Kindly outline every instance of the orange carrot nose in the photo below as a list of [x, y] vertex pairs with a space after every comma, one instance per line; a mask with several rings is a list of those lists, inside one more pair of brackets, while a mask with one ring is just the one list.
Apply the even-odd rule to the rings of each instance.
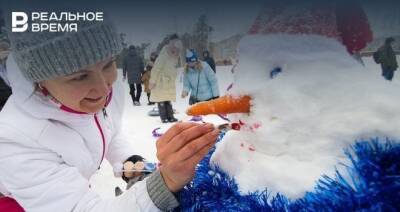
[[250, 103], [251, 97], [247, 95], [237, 97], [228, 95], [226, 96], [220, 97], [220, 98], [208, 101], [195, 104], [190, 107], [189, 108], [186, 113], [193, 116], [199, 115], [218, 114], [241, 113], [249, 113], [250, 111]]

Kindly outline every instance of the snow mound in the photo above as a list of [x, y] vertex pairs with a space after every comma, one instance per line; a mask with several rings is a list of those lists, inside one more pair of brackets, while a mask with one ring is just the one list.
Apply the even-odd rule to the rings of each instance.
[[[323, 175], [333, 176], [337, 164], [346, 162], [343, 150], [357, 140], [379, 137], [400, 138], [400, 87], [377, 77], [350, 56], [343, 45], [333, 39], [315, 35], [288, 35], [278, 34], [265, 36], [255, 35], [246, 37], [239, 43], [239, 62], [235, 70], [235, 83], [231, 93], [235, 95], [248, 94], [253, 97], [251, 114], [235, 114], [230, 117], [231, 121], [245, 123], [240, 131], [229, 131], [218, 145], [211, 159], [211, 164], [216, 164], [236, 180], [240, 191], [244, 193], [268, 188], [273, 194], [278, 192], [290, 198], [297, 198], [312, 190], [319, 178]], [[271, 79], [271, 71], [279, 67], [282, 71]]]

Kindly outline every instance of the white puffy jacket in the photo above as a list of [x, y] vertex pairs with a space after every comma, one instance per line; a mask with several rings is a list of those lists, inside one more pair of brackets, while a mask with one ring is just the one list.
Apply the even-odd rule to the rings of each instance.
[[[28, 95], [25, 87], [21, 88], [17, 82], [13, 87], [14, 92], [0, 114], [0, 192], [15, 199], [26, 211], [40, 212], [73, 211], [152, 211], [158, 210], [150, 197], [146, 187], [146, 180], [137, 183], [122, 195], [105, 201], [90, 189], [88, 180], [98, 169], [104, 156], [114, 167], [122, 167], [122, 162], [134, 154], [133, 149], [120, 133], [121, 115], [123, 108], [123, 91], [114, 86], [112, 99], [106, 109], [107, 115], [100, 112], [96, 114], [81, 114], [69, 112], [61, 109], [47, 97], [38, 94]], [[20, 88], [26, 92], [18, 92]]]

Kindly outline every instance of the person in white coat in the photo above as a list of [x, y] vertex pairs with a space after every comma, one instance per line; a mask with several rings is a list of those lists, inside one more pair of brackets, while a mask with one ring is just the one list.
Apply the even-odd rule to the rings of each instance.
[[159, 55], [156, 60], [152, 69], [152, 73], [149, 82], [149, 87], [151, 90], [150, 101], [156, 102], [159, 110], [160, 118], [162, 123], [173, 122], [179, 121], [174, 117], [174, 113], [171, 101], [176, 101], [176, 86], [177, 70], [178, 60], [182, 50], [182, 43], [179, 39], [179, 37], [177, 34], [173, 34], [168, 37], [168, 42], [161, 50]]
[[117, 177], [125, 174], [123, 165], [129, 157], [135, 154], [134, 149], [122, 134], [120, 129], [124, 95], [122, 86], [116, 80], [118, 76], [114, 57], [120, 53], [121, 45], [114, 27], [106, 22], [90, 22], [81, 26], [76, 33], [27, 32], [11, 33], [10, 38], [14, 58], [20, 70], [13, 73], [11, 85], [15, 91], [0, 113], [0, 194], [0, 211], [16, 211], [43, 212], [66, 211], [148, 211], [169, 210], [179, 206], [174, 194], [181, 189], [193, 178], [195, 167], [213, 145], [219, 133], [211, 124], [179, 123], [170, 128], [157, 142], [157, 156], [159, 160], [159, 168], [148, 177], [137, 183], [121, 195], [112, 199], [102, 199], [90, 188], [89, 179], [101, 166], [102, 161], [106, 159], [113, 165]]

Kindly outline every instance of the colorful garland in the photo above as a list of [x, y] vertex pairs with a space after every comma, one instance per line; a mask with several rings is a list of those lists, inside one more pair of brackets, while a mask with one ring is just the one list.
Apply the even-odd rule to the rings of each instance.
[[[214, 149], [203, 159], [197, 168], [195, 177], [191, 183], [180, 193], [179, 198], [181, 206], [177, 211], [400, 211], [400, 145], [398, 141], [386, 139], [384, 142], [377, 138], [366, 141], [358, 141], [345, 152], [351, 163], [347, 168], [347, 173], [341, 173], [336, 170], [336, 176], [332, 178], [322, 175], [320, 179], [317, 183], [314, 191], [307, 192], [304, 197], [292, 200], [280, 194], [273, 196], [268, 192], [267, 188], [254, 192], [243, 195], [240, 194], [235, 179], [230, 176], [218, 167], [210, 167], [209, 162]], [[351, 182], [344, 180], [344, 175], [351, 176]], [[218, 139], [221, 140], [224, 134]]]

